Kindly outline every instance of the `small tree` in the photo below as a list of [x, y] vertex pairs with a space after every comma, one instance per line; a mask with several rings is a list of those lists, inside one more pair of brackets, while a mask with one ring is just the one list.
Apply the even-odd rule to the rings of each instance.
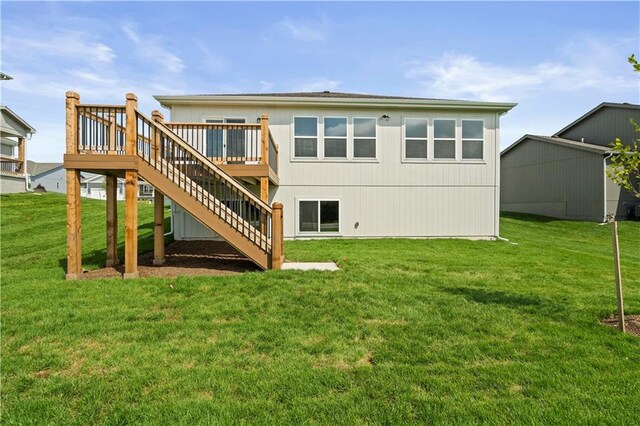
[[[622, 187], [638, 198], [640, 198], [640, 137], [639, 137], [629, 145], [625, 144], [618, 138], [610, 144], [614, 152], [611, 156], [611, 167], [607, 169], [607, 175], [613, 182]], [[635, 72], [640, 72], [640, 63], [636, 60], [633, 54], [627, 59], [632, 65]], [[632, 118], [631, 123], [640, 136], [640, 127]]]

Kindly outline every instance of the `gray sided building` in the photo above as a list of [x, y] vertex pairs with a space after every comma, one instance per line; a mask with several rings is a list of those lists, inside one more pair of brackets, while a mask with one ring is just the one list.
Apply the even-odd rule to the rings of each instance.
[[528, 213], [573, 220], [603, 221], [608, 212], [614, 213], [619, 220], [636, 216], [640, 200], [615, 184], [605, 175], [611, 153], [610, 143], [617, 138], [629, 144], [639, 137], [629, 119], [640, 123], [640, 105], [609, 103], [603, 103], [551, 136], [525, 135], [501, 153], [501, 211]]

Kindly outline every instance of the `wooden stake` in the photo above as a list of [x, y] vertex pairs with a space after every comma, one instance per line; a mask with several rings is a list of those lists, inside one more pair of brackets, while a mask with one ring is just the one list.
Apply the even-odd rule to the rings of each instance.
[[164, 234], [165, 230], [164, 223], [164, 195], [154, 188], [154, 254], [153, 265], [161, 265], [165, 263], [165, 257]]
[[284, 254], [283, 249], [283, 205], [276, 201], [272, 206], [272, 236], [271, 240], [272, 260], [271, 269], [281, 269]]
[[118, 265], [119, 261], [117, 253], [117, 177], [114, 175], [106, 175], [106, 238], [107, 242], [106, 255], [106, 266], [109, 267]]
[[134, 170], [127, 170], [125, 173], [125, 269], [124, 278], [136, 278], [139, 276], [137, 259], [138, 255], [137, 227], [138, 221], [138, 203], [137, 199], [138, 187], [138, 173]]
[[624, 334], [625, 330], [624, 309], [622, 285], [621, 269], [620, 265], [619, 252], [618, 227], [617, 221], [612, 221], [612, 235], [613, 247], [614, 261], [616, 284], [616, 292], [618, 316], [618, 322], [619, 328]]

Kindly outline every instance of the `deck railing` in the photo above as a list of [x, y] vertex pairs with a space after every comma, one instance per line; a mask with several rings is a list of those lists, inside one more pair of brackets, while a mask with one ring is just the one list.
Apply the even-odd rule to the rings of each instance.
[[125, 154], [125, 141], [126, 119], [125, 106], [85, 105], [78, 105], [77, 108], [77, 147], [79, 153], [89, 152], [107, 154], [117, 154], [121, 155]]
[[2, 155], [0, 158], [0, 170], [3, 174], [7, 174], [22, 175], [24, 172], [23, 166], [25, 161], [16, 158]]

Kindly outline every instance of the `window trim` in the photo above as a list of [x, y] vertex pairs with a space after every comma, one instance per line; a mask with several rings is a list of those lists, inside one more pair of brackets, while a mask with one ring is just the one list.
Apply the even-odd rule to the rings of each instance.
[[[378, 161], [378, 117], [374, 117], [352, 116], [351, 119], [351, 156], [349, 159], [356, 162], [371, 162]], [[374, 120], [375, 124], [375, 133], [374, 137], [375, 157], [355, 157], [355, 139], [370, 139], [372, 138], [355, 137], [355, 119], [367, 119]]]
[[[431, 149], [430, 149], [433, 130], [432, 129], [432, 119], [428, 117], [404, 117], [401, 128], [402, 134], [402, 162], [411, 163], [424, 163], [432, 161], [431, 154]], [[414, 140], [422, 140], [424, 139], [427, 143], [427, 158], [408, 158], [406, 155], [406, 143], [407, 139], [406, 134], [406, 122], [409, 120], [427, 120], [427, 138], [408, 138]]]
[[[464, 162], [471, 162], [476, 163], [485, 162], [486, 131], [485, 124], [485, 119], [477, 118], [460, 118], [460, 160]], [[478, 121], [482, 122], [482, 139], [475, 139], [463, 138], [463, 121]], [[464, 141], [482, 141], [482, 158], [464, 158], [462, 149]]]
[[[432, 120], [432, 144], [430, 152], [431, 158], [432, 161], [437, 163], [446, 162], [459, 162], [460, 158], [460, 140], [461, 130], [460, 123], [458, 118], [444, 117], [434, 117]], [[436, 140], [443, 141], [450, 141], [452, 138], [435, 138], [435, 122], [439, 120], [442, 121], [454, 121], [454, 135], [453, 139], [454, 143], [454, 158], [435, 158], [435, 144]]]
[[[338, 197], [295, 197], [295, 235], [304, 237], [305, 236], [342, 236], [342, 224], [343, 220], [342, 207], [342, 200]], [[320, 203], [323, 201], [338, 201], [338, 232], [324, 232], [320, 231]], [[300, 231], [300, 201], [314, 201], [318, 202], [318, 231]]]
[[[320, 128], [320, 116], [302, 115], [293, 115], [291, 122], [291, 157], [291, 161], [317, 161], [321, 158], [319, 153], [323, 152], [324, 148], [320, 146], [321, 139]], [[296, 137], [295, 132], [295, 118], [316, 118], [316, 157], [297, 157], [295, 154], [295, 141]], [[304, 136], [299, 138], [313, 139], [312, 137]]]
[[[320, 126], [322, 130], [322, 154], [323, 155], [319, 156], [322, 160], [326, 159], [332, 161], [346, 161], [350, 159], [349, 145], [350, 133], [349, 116], [322, 116], [322, 126]], [[325, 140], [328, 138], [325, 134], [325, 121], [327, 118], [334, 119], [344, 119], [346, 122], [346, 132], [344, 137], [329, 137], [329, 139], [345, 139], [345, 157], [327, 157], [325, 154]]]

